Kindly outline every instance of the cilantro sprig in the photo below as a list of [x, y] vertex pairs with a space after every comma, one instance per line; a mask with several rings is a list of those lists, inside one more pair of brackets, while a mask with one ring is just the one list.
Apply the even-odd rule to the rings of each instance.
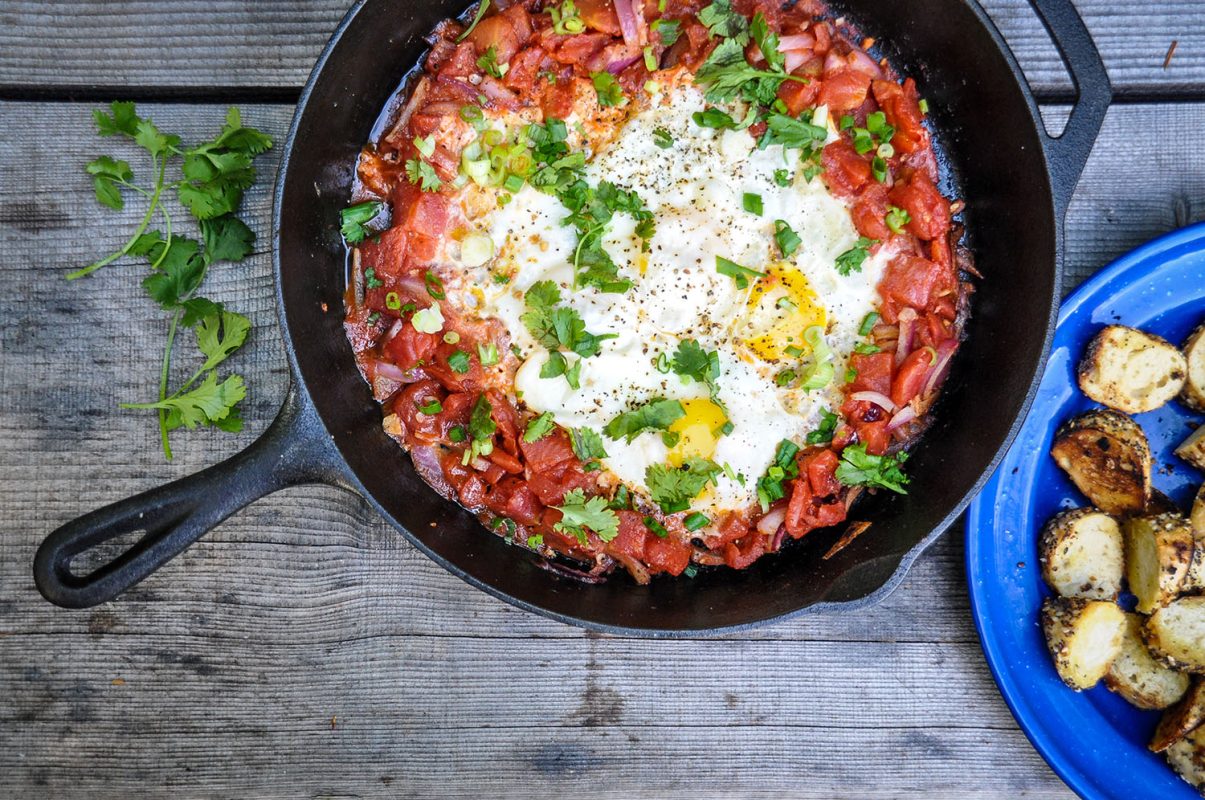
[[608, 438], [616, 440], [624, 437], [629, 444], [641, 433], [646, 430], [665, 430], [675, 421], [685, 416], [685, 410], [679, 400], [657, 398], [634, 409], [620, 414], [611, 420], [604, 428], [603, 432]]
[[574, 535], [584, 547], [587, 543], [588, 532], [592, 532], [605, 542], [609, 542], [618, 535], [619, 518], [615, 512], [609, 508], [607, 499], [600, 496], [593, 496], [587, 499], [581, 487], [565, 493], [561, 506], [551, 506], [562, 513], [562, 519], [553, 525], [554, 529]]
[[909, 479], [903, 472], [901, 467], [908, 457], [908, 453], [901, 453], [897, 456], [867, 454], [865, 442], [845, 447], [841, 454], [841, 460], [835, 472], [837, 480], [848, 486], [863, 486], [886, 489], [899, 494], [908, 494], [904, 487], [909, 483]]
[[[246, 384], [239, 374], [220, 379], [216, 369], [245, 342], [251, 328], [248, 319], [198, 294], [212, 264], [219, 262], [239, 262], [251, 255], [256, 235], [236, 215], [245, 192], [256, 180], [255, 158], [273, 146], [270, 136], [244, 125], [238, 108], [229, 108], [221, 131], [212, 139], [185, 149], [180, 136], [162, 131], [150, 119], [139, 116], [133, 102], [113, 102], [106, 110], [95, 110], [92, 118], [101, 137], [125, 137], [149, 156], [153, 183], [149, 188], [135, 182], [135, 172], [127, 161], [104, 155], [86, 165], [99, 204], [121, 211], [132, 194], [143, 198], [147, 205], [139, 224], [124, 245], [108, 255], [66, 276], [69, 281], [83, 278], [124, 257], [145, 258], [150, 270], [141, 283], [148, 296], [170, 315], [156, 401], [120, 404], [122, 408], [156, 410], [164, 456], [173, 458], [168, 433], [178, 428], [205, 425], [228, 431], [240, 431], [242, 422], [237, 405], [246, 397]], [[194, 330], [199, 351], [206, 359], [174, 392], [169, 392], [173, 350], [180, 327]], [[175, 234], [173, 217], [164, 202], [171, 191], [197, 224], [200, 240]], [[163, 232], [148, 230], [156, 214], [163, 218]], [[168, 165], [178, 165], [180, 178], [168, 181]]]
[[687, 510], [691, 501], [700, 494], [707, 483], [712, 482], [724, 469], [709, 459], [692, 457], [685, 460], [680, 467], [658, 464], [650, 465], [646, 470], [645, 480], [652, 498], [665, 513], [674, 513]]

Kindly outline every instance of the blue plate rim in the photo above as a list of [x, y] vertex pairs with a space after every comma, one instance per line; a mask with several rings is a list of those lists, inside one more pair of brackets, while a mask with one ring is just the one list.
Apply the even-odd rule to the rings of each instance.
[[[1007, 458], [1007, 452], [995, 472], [968, 506], [965, 525], [965, 565], [970, 611], [987, 665], [1000, 693], [1022, 731], [1033, 747], [1059, 777], [1080, 797], [1100, 796], [1097, 790], [1098, 783], [1059, 754], [1044, 732], [1030, 721], [1028, 711], [1021, 711], [1017, 697], [1018, 689], [1001, 665], [1008, 662], [1003, 653], [995, 648], [995, 639], [985, 634], [987, 619], [983, 603], [972, 575], [978, 574], [977, 565], [980, 553], [977, 520], [982, 513], [981, 506], [989, 495], [993, 497]], [[1205, 250], [1205, 222], [1199, 222], [1162, 235], [1124, 254], [1094, 274], [1061, 303], [1054, 335], [1069, 316], [1077, 311], [1107, 285], [1130, 270], [1137, 269], [1163, 252], [1197, 242]], [[1133, 277], [1138, 279], [1160, 268], [1162, 262], [1152, 262]], [[1030, 424], [1031, 406], [1014, 442], [1021, 440], [1020, 431]]]

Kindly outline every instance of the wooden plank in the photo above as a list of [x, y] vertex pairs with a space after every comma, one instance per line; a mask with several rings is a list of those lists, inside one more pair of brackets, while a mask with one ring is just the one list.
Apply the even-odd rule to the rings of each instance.
[[[6, 138], [0, 146], [0, 433], [0, 624], [0, 724], [17, 746], [0, 750], [0, 793], [121, 797], [150, 788], [201, 797], [241, 795], [477, 796], [688, 796], [722, 776], [724, 790], [744, 796], [999, 796], [1069, 797], [1015, 728], [986, 671], [967, 613], [959, 530], [935, 545], [887, 602], [858, 615], [804, 616], [720, 640], [666, 642], [594, 636], [511, 608], [445, 574], [378, 520], [363, 499], [329, 488], [298, 488], [261, 501], [233, 518], [127, 598], [98, 609], [75, 613], [51, 607], [37, 596], [28, 571], [34, 549], [46, 531], [82, 512], [198, 468], [240, 448], [267, 425], [286, 388], [266, 242], [247, 264], [214, 273], [211, 293], [254, 319], [254, 343], [235, 362], [252, 387], [247, 431], [238, 436], [197, 432], [176, 436], [177, 462], [164, 464], [150, 419], [114, 409], [117, 402], [151, 394], [165, 322], [140, 295], [136, 266], [114, 266], [83, 283], [66, 284], [60, 275], [120, 240], [139, 210], [133, 204], [122, 225], [95, 209], [81, 162], [119, 146], [90, 134], [88, 105], [0, 103], [2, 129], [57, 134]], [[1205, 186], [1190, 170], [1202, 105], [1125, 106], [1112, 110], [1067, 221], [1069, 285], [1139, 242], [1203, 215]], [[162, 126], [193, 140], [218, 128], [222, 108], [166, 105], [145, 108]], [[245, 107], [246, 120], [282, 136], [292, 110], [284, 106]], [[269, 177], [247, 196], [247, 214], [261, 234], [268, 230]], [[1160, 119], [1162, 153], [1134, 151], [1132, 132]], [[260, 161], [264, 176], [274, 173], [275, 155]], [[141, 168], [133, 149], [116, 152]]]
[[[176, 0], [170, 3], [116, 0], [100, 4], [78, 0], [10, 0], [0, 12], [0, 87], [200, 87], [257, 87], [261, 89], [296, 89], [303, 85], [320, 50], [350, 5], [349, 0], [261, 0], [252, 4], [238, 0]], [[1205, 26], [1185, 24], [1200, 12], [1194, 0], [1155, 0], [1141, 4], [1141, 16], [1111, 0], [1080, 0], [1076, 3], [1100, 47], [1115, 85], [1127, 95], [1200, 93], [1205, 82]], [[1071, 86], [1057, 54], [1027, 0], [984, 0], [982, 4], [1004, 34], [1037, 91], [1046, 95], [1065, 95]], [[1179, 42], [1169, 69], [1162, 66], [1171, 42]]]

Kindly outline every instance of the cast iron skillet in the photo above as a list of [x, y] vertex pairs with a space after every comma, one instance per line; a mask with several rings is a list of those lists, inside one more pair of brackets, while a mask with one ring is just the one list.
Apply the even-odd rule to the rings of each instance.
[[[1021, 72], [996, 29], [973, 0], [834, 0], [833, 6], [883, 43], [896, 66], [916, 79], [930, 106], [954, 192], [968, 201], [965, 217], [980, 272], [967, 341], [956, 359], [932, 428], [910, 462], [911, 494], [873, 497], [857, 508], [857, 517], [874, 520], [871, 529], [828, 562], [820, 559], [838, 532], [813, 533], [782, 554], [761, 559], [747, 570], [704, 572], [694, 579], [660, 579], [642, 588], [621, 574], [602, 585], [582, 585], [539, 568], [533, 555], [482, 529], [469, 513], [435, 495], [381, 428], [381, 411], [358, 373], [342, 328], [345, 261], [337, 214], [347, 203], [355, 159], [380, 110], [425, 49], [423, 37], [440, 19], [463, 12], [465, 0], [360, 0], [339, 25], [302, 94], [285, 148], [274, 201], [275, 264], [281, 325], [294, 380], [280, 415], [263, 436], [239, 455], [192, 476], [83, 516], [50, 534], [37, 553], [33, 574], [44, 597], [61, 606], [86, 607], [110, 600], [157, 569], [229, 515], [270, 492], [300, 483], [325, 482], [358, 492], [416, 546], [450, 572], [512, 604], [561, 621], [601, 630], [667, 635], [738, 628], [806, 610], [849, 610], [864, 607], [887, 595], [921, 551], [953, 522], [995, 467], [1028, 408], [1047, 350], [1060, 291], [1062, 218], [1111, 99], [1110, 85], [1095, 46], [1069, 0], [1032, 0], [1068, 66], [1080, 94], [1062, 137], [1048, 137]], [[87, 576], [70, 572], [71, 558], [98, 544], [131, 532], [144, 532], [137, 544]]]

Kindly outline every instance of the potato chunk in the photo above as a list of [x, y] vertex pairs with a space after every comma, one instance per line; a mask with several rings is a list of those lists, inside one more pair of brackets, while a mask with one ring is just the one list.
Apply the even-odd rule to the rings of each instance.
[[1124, 524], [1126, 576], [1129, 589], [1137, 599], [1136, 609], [1143, 614], [1150, 614], [1173, 599], [1182, 589], [1192, 561], [1195, 544], [1192, 529], [1181, 516], [1173, 514], [1165, 514], [1153, 517], [1129, 518]]
[[1172, 705], [1182, 697], [1189, 687], [1190, 679], [1187, 675], [1168, 668], [1157, 662], [1150, 653], [1142, 638], [1143, 618], [1135, 614], [1126, 614], [1126, 628], [1120, 653], [1111, 665], [1104, 679], [1107, 686], [1135, 706], [1145, 709], [1163, 709]]
[[1200, 792], [1205, 793], [1205, 729], [1198, 728], [1174, 743], [1165, 751], [1168, 761], [1177, 774]]
[[1183, 354], [1170, 343], [1158, 336], [1125, 326], [1108, 325], [1091, 340], [1078, 366], [1078, 383], [1085, 395], [1108, 407], [1131, 414], [1144, 412], [1159, 408], [1180, 393], [1185, 383], [1188, 366]]
[[1161, 752], [1167, 749], [1172, 743], [1188, 734], [1205, 722], [1205, 683], [1199, 678], [1192, 678], [1190, 688], [1178, 702], [1164, 712], [1150, 742], [1149, 747], [1153, 752]]
[[1144, 638], [1153, 656], [1161, 663], [1174, 669], [1200, 674], [1205, 673], [1205, 597], [1191, 596], [1174, 600], [1151, 615], [1144, 629]]
[[1180, 445], [1174, 450], [1177, 456], [1201, 470], [1205, 470], [1205, 425], [1202, 425]]
[[1060, 513], [1050, 520], [1044, 528], [1039, 545], [1039, 551], [1043, 577], [1052, 590], [1062, 596], [1101, 600], [1115, 600], [1120, 592], [1123, 573], [1123, 539], [1120, 527], [1114, 518], [1093, 508], [1081, 508]]
[[1194, 410], [1205, 412], [1205, 322], [1202, 322], [1190, 335], [1183, 345], [1182, 351], [1187, 363], [1186, 380], [1181, 395], [1181, 401]]
[[1110, 666], [1121, 650], [1126, 622], [1124, 612], [1113, 602], [1053, 597], [1044, 601], [1041, 613], [1042, 627], [1059, 676], [1070, 687], [1078, 691], [1093, 687], [1108, 671]]
[[1146, 508], [1151, 497], [1151, 457], [1149, 445], [1141, 427], [1126, 415], [1105, 409], [1097, 409], [1077, 416], [1063, 424], [1056, 433], [1051, 453], [1058, 465], [1067, 473], [1078, 488], [1098, 508], [1110, 514], [1139, 513]]
[[1198, 536], [1205, 537], [1205, 485], [1202, 485], [1197, 494], [1192, 507], [1190, 520], [1195, 532]]

